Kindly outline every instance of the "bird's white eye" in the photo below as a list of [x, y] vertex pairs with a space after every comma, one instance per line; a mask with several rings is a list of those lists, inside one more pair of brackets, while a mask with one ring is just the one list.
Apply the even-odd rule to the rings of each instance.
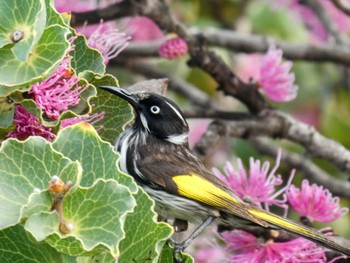
[[160, 112], [160, 108], [157, 106], [151, 106], [150, 111], [154, 114], [159, 114]]

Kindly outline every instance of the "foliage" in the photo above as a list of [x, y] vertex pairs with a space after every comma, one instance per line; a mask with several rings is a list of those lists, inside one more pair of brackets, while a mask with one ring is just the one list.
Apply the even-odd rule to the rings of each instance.
[[[101, 136], [109, 142], [113, 142], [125, 124], [132, 116], [130, 109], [125, 103], [115, 99], [106, 98], [104, 94], [96, 91], [99, 85], [118, 85], [117, 80], [111, 75], [105, 74], [104, 60], [98, 50], [88, 47], [85, 37], [76, 33], [54, 9], [51, 1], [39, 0], [12, 1], [0, 0], [1, 19], [0, 36], [0, 58], [7, 63], [0, 63], [0, 138], [2, 142], [0, 150], [0, 208], [2, 212], [0, 218], [0, 262], [96, 262], [113, 262], [117, 259], [121, 262], [142, 262], [146, 260], [157, 262], [163, 246], [172, 233], [172, 229], [165, 223], [158, 223], [153, 207], [154, 203], [135, 183], [131, 177], [121, 172], [118, 167], [118, 155], [109, 143], [102, 140], [92, 125], [74, 120], [85, 119], [92, 111], [100, 113], [108, 108], [114, 111], [108, 111]], [[71, 57], [70, 67], [67, 71], [68, 77], [74, 74], [79, 77], [79, 84], [87, 88], [80, 94], [78, 104], [61, 113], [57, 121], [47, 116], [44, 109], [39, 108], [31, 91], [32, 84], [41, 82], [53, 74], [67, 56]], [[23, 106], [31, 118], [53, 134], [55, 139], [51, 142], [42, 137], [32, 136], [25, 138], [7, 138], [9, 133], [17, 131], [19, 118], [16, 114], [16, 109], [19, 105]], [[72, 120], [71, 126], [63, 129], [64, 123]], [[73, 41], [73, 47], [71, 36], [78, 36]], [[55, 185], [56, 179], [62, 184]]]

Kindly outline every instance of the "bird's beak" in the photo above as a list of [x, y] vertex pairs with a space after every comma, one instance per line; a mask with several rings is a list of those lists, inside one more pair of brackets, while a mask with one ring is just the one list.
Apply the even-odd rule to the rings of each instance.
[[139, 96], [138, 98], [137, 93], [132, 93], [125, 89], [120, 88], [112, 86], [102, 86], [98, 87], [109, 92], [127, 101], [133, 108], [137, 109], [139, 101]]

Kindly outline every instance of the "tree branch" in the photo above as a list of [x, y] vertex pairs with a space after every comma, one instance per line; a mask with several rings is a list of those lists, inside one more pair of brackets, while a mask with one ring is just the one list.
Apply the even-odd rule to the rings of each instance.
[[[214, 129], [220, 132], [220, 136], [229, 136], [245, 138], [252, 138], [262, 136], [266, 136], [276, 138], [286, 139], [299, 144], [305, 148], [312, 156], [322, 158], [328, 161], [343, 171], [350, 173], [350, 151], [337, 142], [324, 136], [311, 126], [298, 121], [286, 114], [275, 110], [266, 110], [257, 116], [253, 115], [249, 115], [239, 114], [239, 119], [232, 119], [226, 123], [219, 121], [217, 121], [212, 124], [219, 127]], [[197, 111], [197, 115], [195, 111], [191, 112], [191, 117], [202, 118], [220, 118], [220, 113], [214, 110], [202, 110], [201, 112]], [[227, 119], [235, 116], [236, 115], [227, 113], [223, 116]]]
[[150, 63], [138, 60], [123, 60], [119, 57], [110, 61], [110, 65], [122, 66], [127, 69], [136, 73], [142, 74], [148, 78], [157, 78], [155, 79], [163, 78], [167, 78], [169, 81], [168, 87], [183, 96], [190, 100], [194, 104], [206, 108], [215, 108], [215, 105], [207, 94], [199, 90], [195, 87], [189, 83], [175, 76], [176, 75], [169, 74], [158, 69]]

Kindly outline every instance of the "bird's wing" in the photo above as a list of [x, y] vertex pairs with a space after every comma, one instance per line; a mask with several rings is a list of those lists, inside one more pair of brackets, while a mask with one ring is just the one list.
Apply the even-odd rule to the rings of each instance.
[[213, 174], [201, 167], [189, 165], [190, 162], [172, 163], [164, 158], [161, 160], [149, 162], [145, 161], [140, 162], [138, 166], [139, 171], [144, 175], [147, 175], [147, 178], [154, 187], [158, 187], [173, 194], [179, 195], [225, 212], [262, 226], [266, 227], [269, 225], [247, 211], [251, 206], [245, 203], [226, 187], [224, 183]]

